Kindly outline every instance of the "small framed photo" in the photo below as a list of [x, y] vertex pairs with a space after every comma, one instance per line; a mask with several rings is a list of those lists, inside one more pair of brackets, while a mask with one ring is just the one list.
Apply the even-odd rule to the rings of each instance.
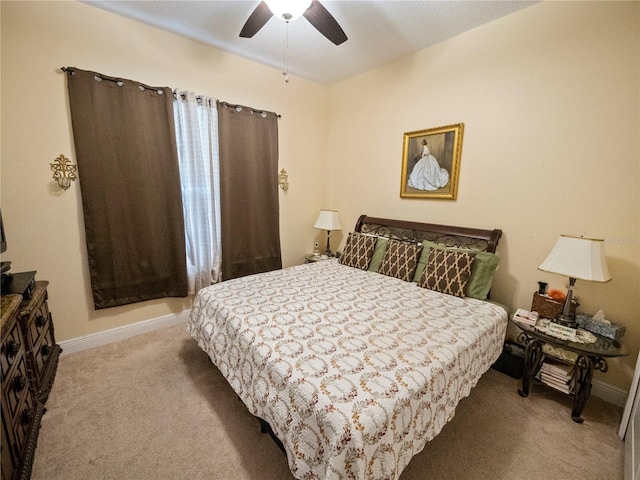
[[403, 150], [400, 197], [405, 198], [411, 198], [456, 199], [460, 167], [464, 124], [458, 124], [405, 133], [403, 143]]

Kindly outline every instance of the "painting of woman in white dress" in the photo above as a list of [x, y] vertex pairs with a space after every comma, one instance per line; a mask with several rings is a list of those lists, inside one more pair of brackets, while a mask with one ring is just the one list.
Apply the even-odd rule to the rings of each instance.
[[446, 169], [441, 167], [436, 158], [429, 151], [427, 139], [422, 140], [423, 149], [415, 166], [414, 166], [408, 181], [409, 186], [418, 190], [433, 191], [446, 186], [449, 181], [449, 173]]
[[456, 199], [462, 142], [463, 124], [457, 124], [448, 126], [406, 133], [404, 134], [401, 194], [401, 198], [431, 198]]

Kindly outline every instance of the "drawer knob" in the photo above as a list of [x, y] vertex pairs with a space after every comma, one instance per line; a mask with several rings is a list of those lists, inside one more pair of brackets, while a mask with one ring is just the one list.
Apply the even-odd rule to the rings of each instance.
[[5, 350], [7, 357], [12, 358], [16, 356], [19, 350], [19, 344], [13, 340], [9, 340], [5, 345]]
[[49, 355], [51, 351], [51, 347], [49, 345], [45, 344], [41, 346], [41, 353], [43, 356], [47, 356]]
[[23, 390], [26, 386], [26, 379], [23, 375], [19, 375], [14, 378], [13, 383], [13, 387], [16, 392], [19, 392]]
[[22, 425], [26, 425], [30, 423], [32, 421], [33, 417], [31, 410], [29, 408], [25, 408], [22, 413], [21, 416], [21, 421]]
[[35, 322], [37, 327], [41, 328], [42, 327], [45, 325], [45, 319], [42, 315], [38, 315]]

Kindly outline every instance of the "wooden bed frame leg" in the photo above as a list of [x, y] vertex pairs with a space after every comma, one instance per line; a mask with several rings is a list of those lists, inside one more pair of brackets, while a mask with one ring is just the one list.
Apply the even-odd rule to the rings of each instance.
[[265, 434], [269, 432], [270, 428], [270, 427], [267, 422], [260, 418], [258, 418], [258, 419], [260, 423], [260, 427], [261, 433]]
[[259, 420], [261, 428], [261, 433], [269, 435], [283, 453], [287, 455], [285, 448], [281, 441], [277, 438], [268, 422], [259, 417], [255, 417]]

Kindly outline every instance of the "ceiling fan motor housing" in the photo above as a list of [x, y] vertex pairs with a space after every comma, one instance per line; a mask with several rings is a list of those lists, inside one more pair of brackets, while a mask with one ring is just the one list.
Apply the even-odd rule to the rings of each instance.
[[276, 17], [287, 22], [299, 18], [308, 9], [311, 4], [311, 0], [266, 0], [265, 2], [273, 14]]
[[335, 19], [318, 0], [262, 0], [248, 18], [240, 33], [240, 37], [247, 38], [253, 37], [269, 20], [272, 16], [276, 16], [286, 22], [293, 20], [303, 15], [309, 23], [324, 36], [336, 45], [344, 43], [348, 38], [338, 23]]

